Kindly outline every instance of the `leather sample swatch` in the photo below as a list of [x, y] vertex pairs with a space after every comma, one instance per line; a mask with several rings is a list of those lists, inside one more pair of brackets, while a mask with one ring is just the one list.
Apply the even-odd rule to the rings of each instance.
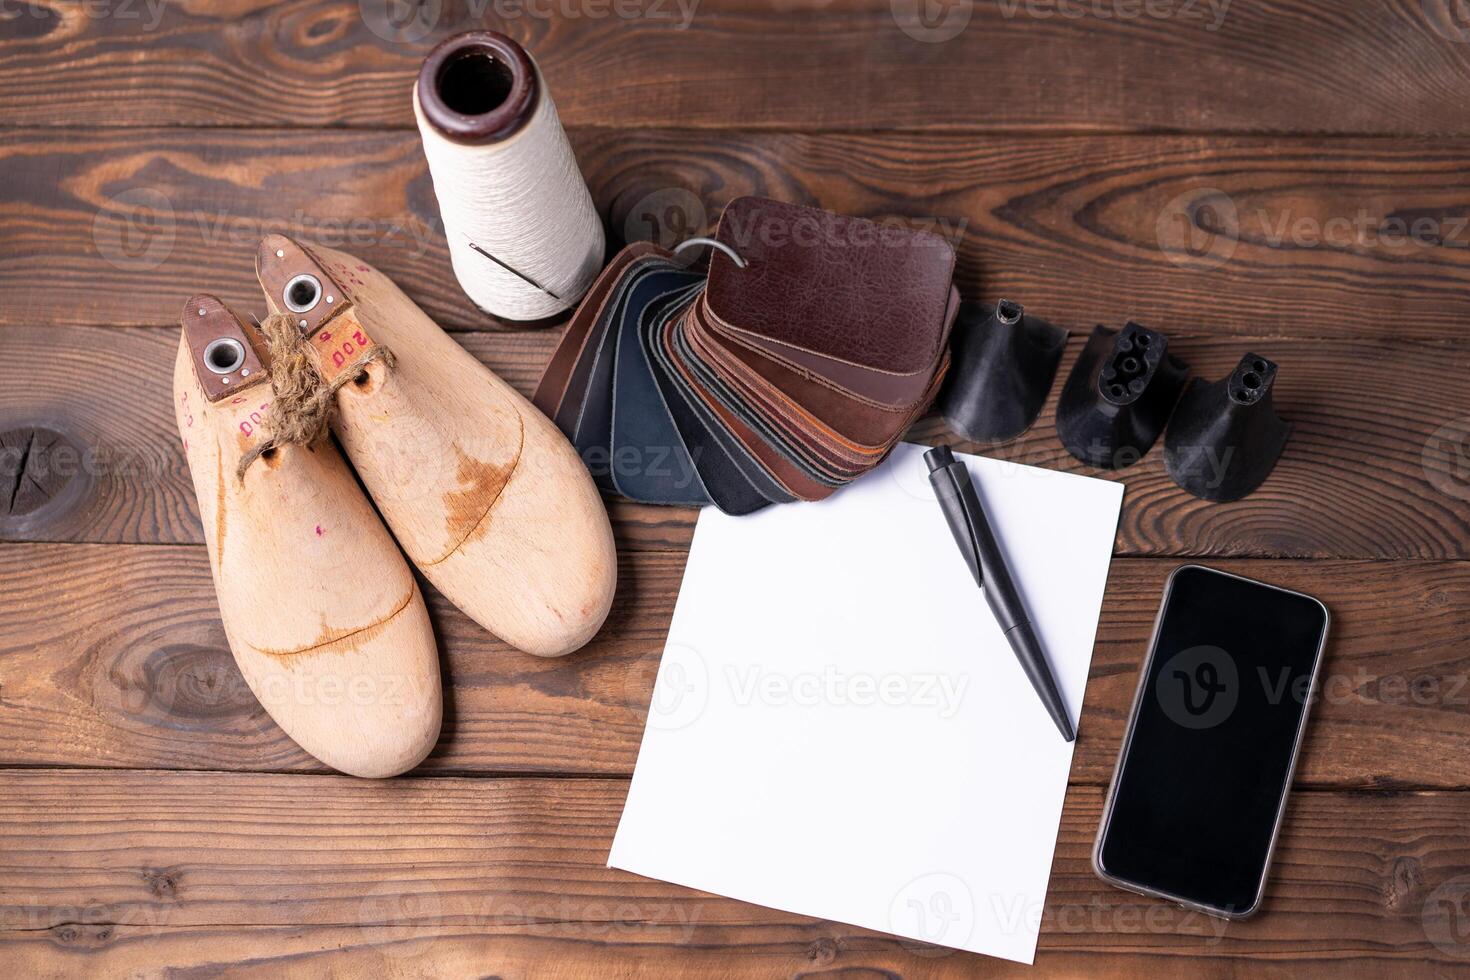
[[729, 514], [749, 513], [773, 503], [821, 499], [879, 464], [934, 400], [950, 365], [949, 339], [961, 304], [953, 283], [954, 249], [938, 236], [758, 198], [740, 198], [725, 208], [715, 237], [743, 261], [716, 250], [704, 276], [657, 246], [639, 242], [615, 256], [584, 298], [546, 369], [532, 400], [569, 435], [602, 489], [646, 503], [685, 505], [712, 503]]

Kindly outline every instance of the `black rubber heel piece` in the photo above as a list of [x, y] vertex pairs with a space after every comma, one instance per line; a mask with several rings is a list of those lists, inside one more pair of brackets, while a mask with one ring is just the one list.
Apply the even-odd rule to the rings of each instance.
[[939, 401], [941, 414], [954, 432], [971, 441], [986, 443], [1004, 442], [1020, 436], [1034, 423], [1051, 389], [1069, 332], [1025, 313], [1023, 306], [1003, 299], [994, 307], [966, 304], [961, 308], [952, 339], [953, 363]]
[[1176, 483], [1196, 497], [1219, 502], [1239, 500], [1259, 487], [1271, 473], [1290, 435], [1291, 426], [1276, 414], [1272, 393], [1278, 365], [1254, 353], [1247, 353], [1230, 376], [1217, 382], [1196, 381], [1189, 386], [1171, 419], [1165, 441], [1165, 465]]
[[1164, 335], [1130, 322], [1120, 332], [1097, 326], [1063, 387], [1058, 407], [1057, 428], [1063, 445], [1076, 459], [1104, 469], [1121, 469], [1134, 464], [1148, 452], [1162, 432], [1177, 401], [1188, 374], [1188, 365], [1167, 351], [1168, 341]]

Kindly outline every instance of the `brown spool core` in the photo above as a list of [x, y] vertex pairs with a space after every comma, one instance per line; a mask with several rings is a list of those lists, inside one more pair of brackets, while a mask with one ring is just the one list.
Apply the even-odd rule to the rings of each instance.
[[503, 34], [489, 30], [464, 33], [440, 43], [427, 57], [418, 76], [417, 95], [426, 121], [445, 137], [459, 143], [475, 144], [497, 142], [513, 135], [529, 120], [539, 95], [534, 65], [524, 48]]

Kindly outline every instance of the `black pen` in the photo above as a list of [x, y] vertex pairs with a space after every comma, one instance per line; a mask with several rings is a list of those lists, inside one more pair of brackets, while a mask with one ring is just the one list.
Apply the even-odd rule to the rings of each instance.
[[931, 483], [962, 554], [1031, 683], [1066, 741], [1075, 741], [1075, 732], [1041, 646], [971, 482], [965, 465], [955, 459], [950, 446], [939, 446], [925, 453]]

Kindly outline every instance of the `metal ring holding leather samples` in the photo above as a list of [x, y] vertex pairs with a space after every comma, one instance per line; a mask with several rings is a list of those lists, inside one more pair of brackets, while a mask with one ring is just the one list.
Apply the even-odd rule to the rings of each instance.
[[707, 245], [726, 254], [735, 264], [739, 268], [743, 269], [747, 267], [746, 261], [730, 246], [713, 238], [707, 237], [695, 237], [686, 240], [673, 248], [673, 253], [677, 254], [694, 245]]

